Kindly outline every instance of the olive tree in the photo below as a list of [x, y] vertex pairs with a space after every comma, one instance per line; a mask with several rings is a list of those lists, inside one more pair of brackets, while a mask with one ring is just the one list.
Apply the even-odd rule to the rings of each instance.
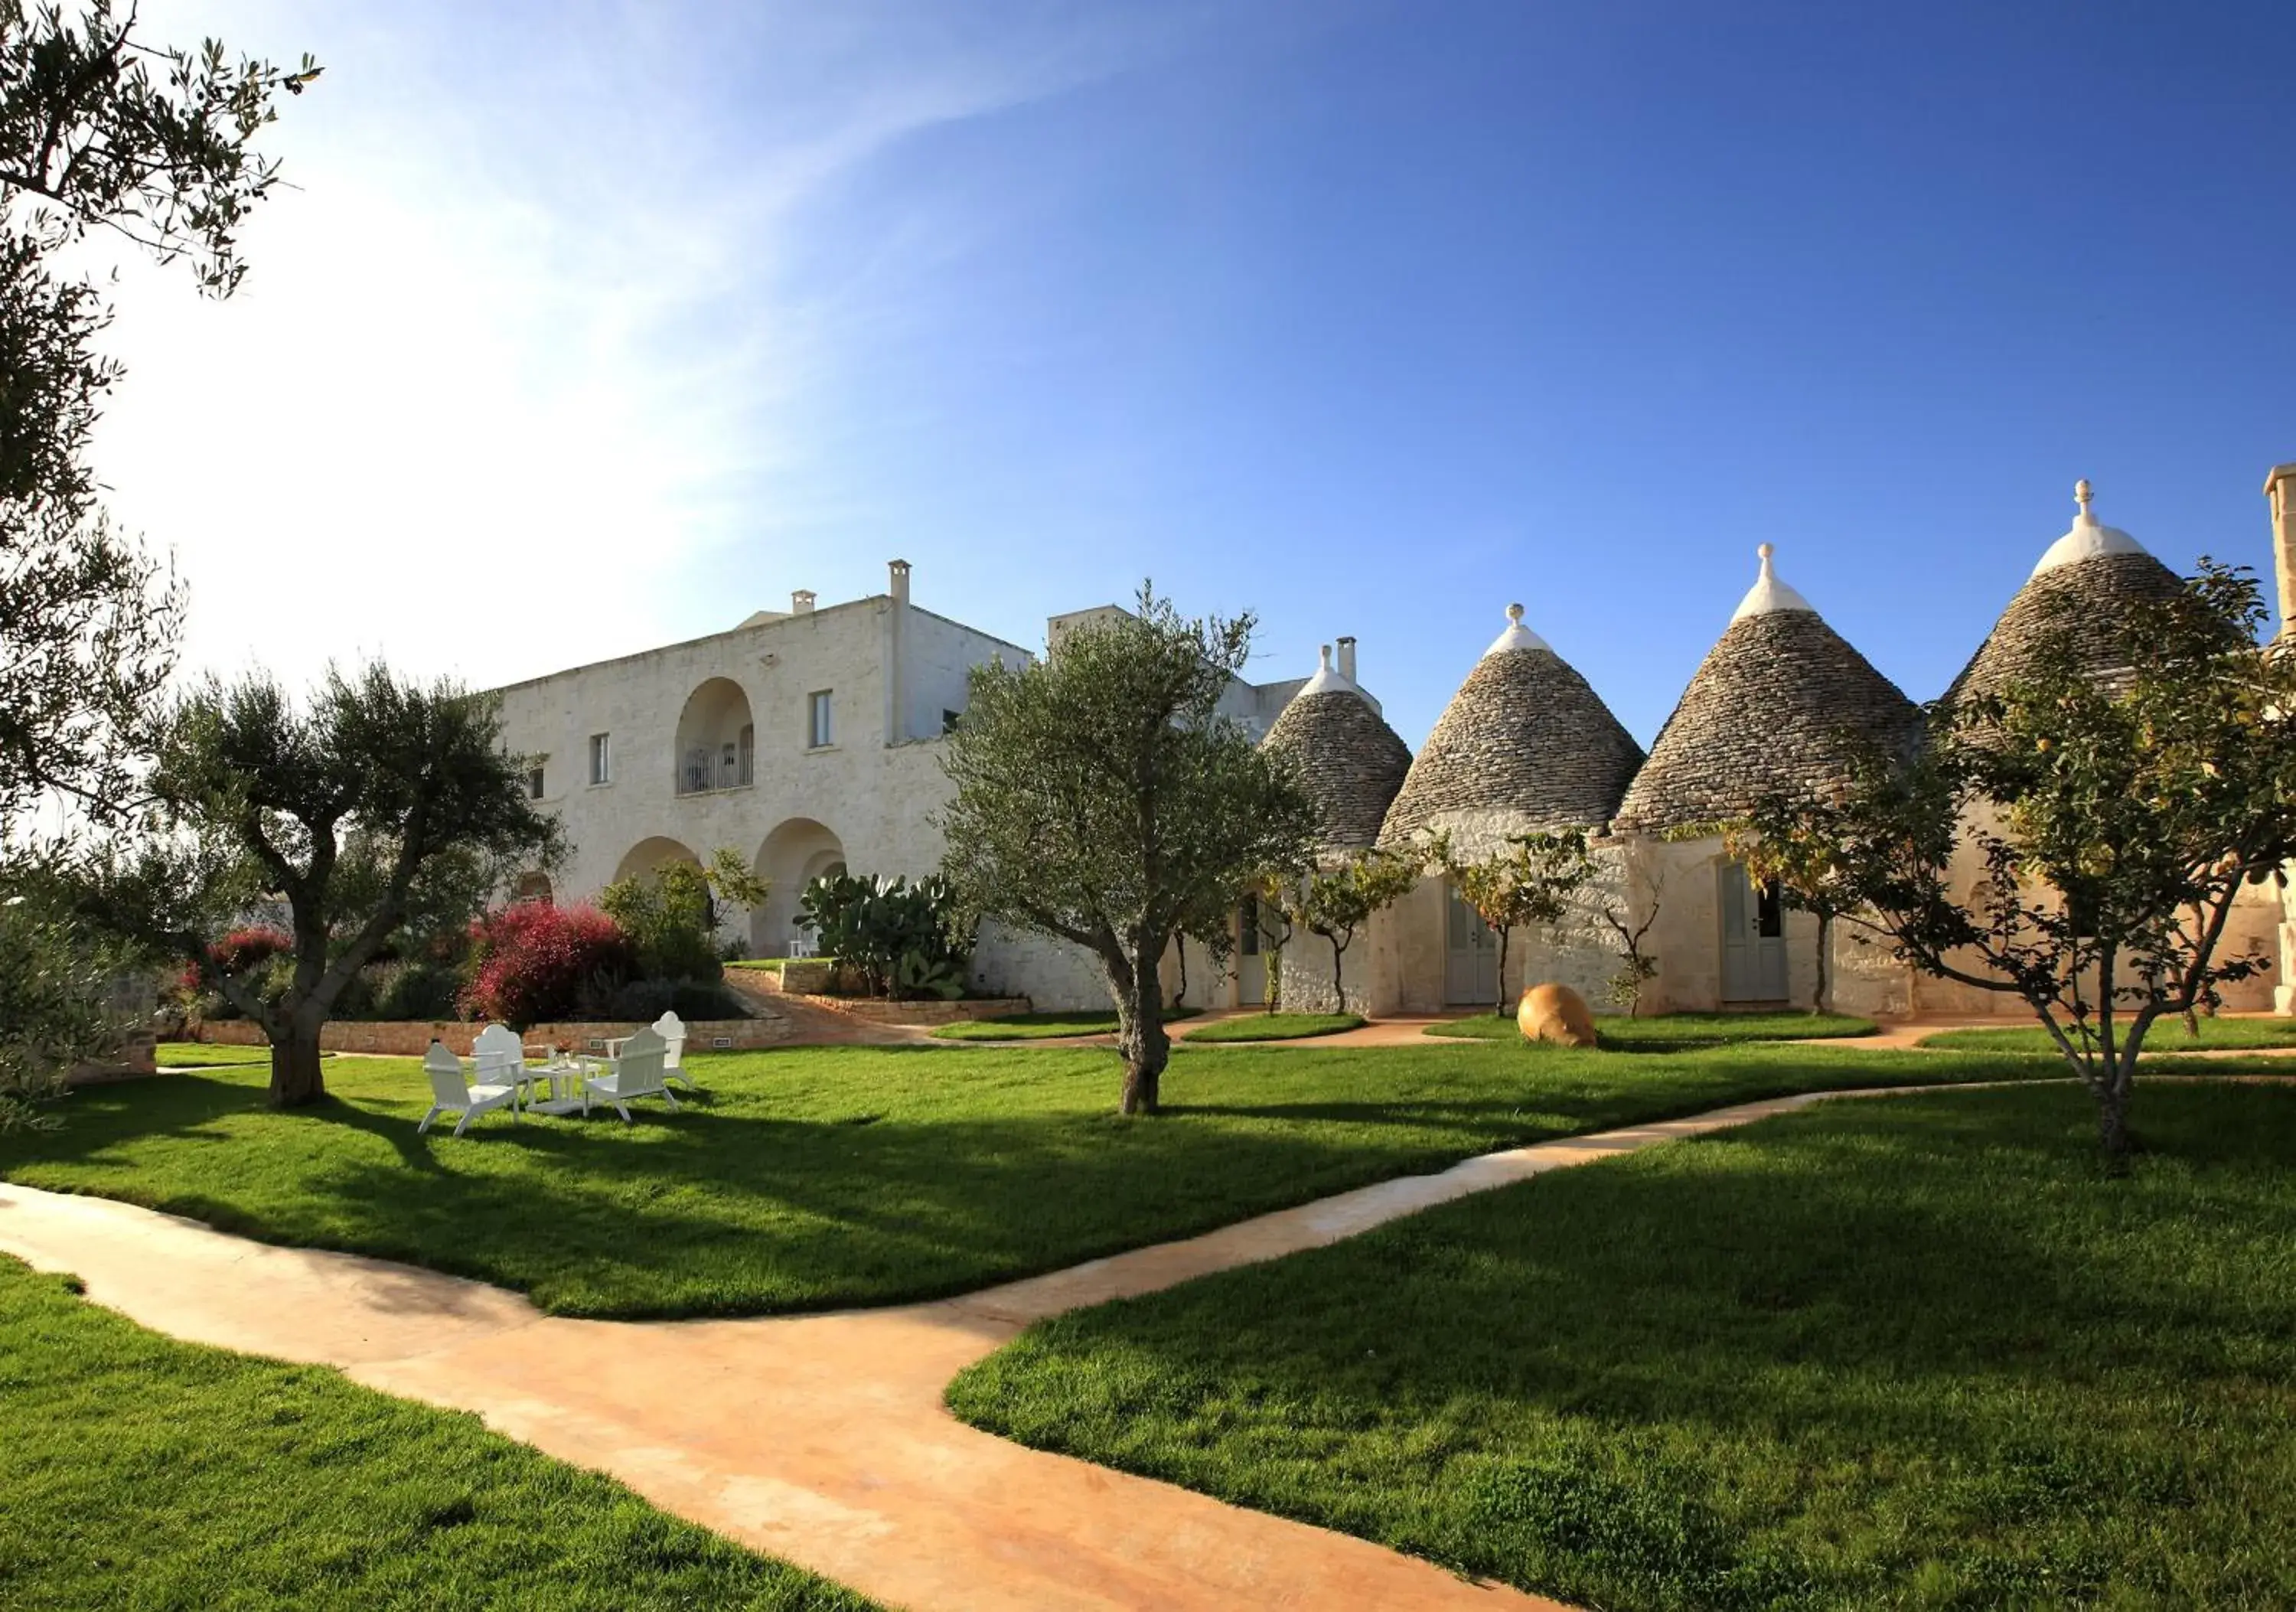
[[495, 702], [447, 682], [418, 686], [374, 663], [349, 676], [332, 669], [309, 701], [299, 703], [268, 674], [202, 681], [177, 703], [167, 722], [149, 789], [155, 803], [138, 830], [97, 847], [86, 879], [89, 909], [111, 926], [152, 948], [208, 966], [212, 941], [250, 912], [283, 908], [293, 942], [286, 988], [275, 998], [258, 993], [255, 977], [209, 967], [208, 981], [261, 1027], [272, 1047], [271, 1102], [287, 1108], [323, 1097], [319, 1035], [343, 989], [409, 921], [476, 910], [515, 871], [554, 865], [562, 851], [556, 818], [537, 812], [523, 790], [524, 761], [503, 750]]
[[1154, 1113], [1170, 1046], [1164, 1026], [1160, 962], [1179, 933], [1205, 929], [1205, 914], [1270, 868], [1305, 868], [1316, 830], [1316, 810], [1287, 761], [1265, 753], [1217, 706], [1249, 654], [1253, 617], [1187, 619], [1144, 585], [1136, 614], [1119, 614], [1069, 630], [1043, 659], [1015, 669], [996, 662], [973, 669], [968, 708], [941, 757], [955, 794], [938, 818], [947, 842], [941, 868], [964, 911], [1082, 947], [1096, 960], [1116, 1008], [1124, 1071], [1119, 1106], [1127, 1114]]
[[[2243, 887], [2277, 878], [2296, 849], [2296, 659], [2257, 642], [2264, 611], [2252, 577], [2205, 561], [2176, 596], [2130, 610], [2124, 627], [2128, 664], [2102, 677], [2082, 669], [2062, 622], [2027, 670], [1993, 692], [1930, 709], [1927, 744], [1911, 761], [1874, 755], [1833, 799], [1773, 798], [1760, 804], [1734, 836], [1755, 876], [1778, 878], [1789, 903], [1822, 909], [1887, 942], [1898, 958], [1931, 975], [2023, 1000], [2095, 1099], [2102, 1148], [2117, 1168], [2131, 1148], [2128, 1111], [2139, 1056], [2155, 1022], [2217, 1004], [2220, 985], [2253, 977], [2271, 966], [2262, 954], [2225, 952], [2226, 930]], [[1957, 897], [1950, 882], [1974, 867], [1974, 892]]]
[[103, 517], [86, 449], [101, 402], [121, 372], [97, 347], [110, 317], [94, 234], [164, 262], [184, 261], [205, 292], [227, 297], [246, 272], [235, 236], [249, 212], [276, 184], [277, 167], [252, 146], [283, 93], [299, 93], [318, 72], [308, 58], [292, 72], [256, 61], [230, 62], [213, 40], [193, 52], [157, 48], [136, 37], [134, 8], [119, 14], [104, 0], [72, 9], [0, 0], [0, 822], [16, 817], [45, 795], [67, 799], [82, 818], [105, 818], [129, 797], [149, 720], [173, 665], [181, 596], [166, 571]]

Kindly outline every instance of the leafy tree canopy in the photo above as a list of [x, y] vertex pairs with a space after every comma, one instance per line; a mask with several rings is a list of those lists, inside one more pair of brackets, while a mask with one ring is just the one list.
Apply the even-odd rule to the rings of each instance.
[[102, 232], [162, 262], [184, 261], [205, 292], [228, 296], [246, 272], [236, 236], [250, 209], [274, 187], [278, 168], [253, 148], [283, 93], [299, 93], [319, 71], [308, 58], [292, 72], [257, 61], [231, 62], [213, 40], [193, 52], [157, 49], [135, 37], [135, 14], [99, 0], [77, 10], [0, 0], [0, 824], [15, 818], [44, 794], [62, 794], [94, 818], [117, 810], [127, 795], [153, 705], [173, 665], [180, 596], [157, 565], [102, 516], [86, 451], [101, 399], [121, 373], [95, 346], [111, 312], [96, 281], [59, 270], [58, 255]]
[[554, 864], [563, 851], [556, 819], [536, 811], [523, 792], [524, 761], [503, 751], [495, 703], [445, 681], [425, 687], [400, 679], [378, 662], [348, 676], [332, 669], [308, 704], [299, 704], [266, 673], [227, 683], [209, 677], [178, 703], [167, 724], [150, 790], [157, 803], [138, 833], [110, 839], [89, 857], [89, 907], [114, 930], [190, 961], [205, 961], [212, 941], [251, 914], [283, 908], [294, 942], [292, 975], [285, 992], [266, 1000], [248, 977], [211, 970], [210, 983], [264, 1029], [273, 1046], [272, 1101], [287, 1107], [322, 1097], [318, 1035], [346, 984], [404, 926], [465, 921], [516, 874]]
[[1288, 761], [1259, 750], [1247, 732], [1218, 712], [1218, 703], [1247, 661], [1254, 617], [1185, 619], [1144, 583], [1136, 612], [1073, 629], [1041, 660], [1017, 670], [994, 662], [972, 671], [969, 706], [942, 759], [956, 793], [939, 820], [947, 843], [942, 869], [964, 911], [1084, 947], [1097, 960], [1116, 1005], [1125, 1076], [1120, 1105], [1125, 1113], [1154, 1112], [1168, 1052], [1160, 964], [1177, 933], [1201, 933], [1216, 906], [1232, 906], [1254, 877], [1270, 868], [1307, 869], [1316, 834], [1316, 811]]
[[2027, 672], [1993, 694], [1930, 710], [1928, 742], [1912, 761], [1874, 755], [1834, 800], [1767, 800], [1733, 835], [1753, 872], [1780, 880], [1789, 902], [1831, 912], [1887, 940], [1898, 958], [1934, 975], [2023, 999], [2097, 1101], [2102, 1146], [2116, 1163], [2129, 1150], [2127, 1109], [2143, 1041], [2157, 1018], [2216, 1005], [2220, 985], [2252, 977], [2271, 966], [2264, 955], [2225, 951], [2226, 930], [2243, 887], [2278, 876], [2296, 849], [2296, 658], [2257, 641], [2265, 614], [2253, 577], [2206, 561], [2176, 597], [2125, 611], [2128, 665], [2103, 678], [2083, 672], [2062, 623]]

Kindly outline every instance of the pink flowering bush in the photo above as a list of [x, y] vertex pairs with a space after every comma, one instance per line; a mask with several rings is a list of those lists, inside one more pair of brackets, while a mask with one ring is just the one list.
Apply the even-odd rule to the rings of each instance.
[[585, 998], [619, 985], [634, 970], [637, 958], [633, 942], [611, 917], [587, 905], [562, 908], [544, 901], [523, 901], [487, 916], [471, 926], [472, 975], [458, 1002], [464, 1018], [499, 1021], [520, 1026], [577, 1016]]

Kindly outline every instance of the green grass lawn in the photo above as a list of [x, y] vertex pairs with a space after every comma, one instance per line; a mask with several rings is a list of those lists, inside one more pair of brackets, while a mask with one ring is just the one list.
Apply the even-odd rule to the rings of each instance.
[[1191, 1044], [1242, 1043], [1310, 1039], [1360, 1028], [1366, 1021], [1356, 1014], [1261, 1013], [1243, 1015], [1210, 1023], [1189, 1033], [1185, 1039]]
[[[2198, 1020], [2201, 1034], [2197, 1040], [2186, 1034], [2181, 1019], [2160, 1019], [2148, 1032], [2142, 1055], [2217, 1049], [2262, 1049], [2296, 1047], [2296, 1018], [2215, 1017]], [[2038, 1022], [2021, 1024], [1945, 1031], [1925, 1038], [1920, 1044], [1926, 1049], [2022, 1051], [2056, 1053], [2055, 1044]]]
[[[1597, 1016], [1595, 1024], [1604, 1043], [1630, 1049], [1690, 1048], [1742, 1041], [1787, 1040], [1858, 1037], [1874, 1033], [1877, 1026], [1871, 1020], [1842, 1015], [1788, 1011], [1721, 1014], [1682, 1013], [1630, 1018], [1621, 1015]], [[1431, 1024], [1423, 1032], [1431, 1037], [1516, 1041], [1522, 1038], [1513, 1016], [1480, 1015]]]
[[165, 1339], [77, 1296], [70, 1283], [0, 1257], [0, 1605], [13, 1608], [419, 1608], [586, 1609], [726, 1608], [859, 1611], [869, 1603], [790, 1566], [758, 1556], [654, 1509], [622, 1485], [487, 1432], [477, 1417], [420, 1407], [357, 1386], [330, 1369], [291, 1366]]
[[2126, 1180], [2101, 1173], [2087, 1098], [2070, 1085], [1841, 1103], [1459, 1201], [1345, 1243], [1042, 1323], [954, 1384], [949, 1402], [967, 1420], [1019, 1439], [1358, 1534], [1478, 1575], [1603, 1608], [2296, 1606], [2296, 1089], [2153, 1082], [2136, 1095], [2134, 1123], [2149, 1150]]
[[[250, 1065], [269, 1065], [272, 1049], [266, 1045], [249, 1046], [185, 1041], [160, 1041], [155, 1047], [155, 1061], [159, 1065], [178, 1067], [210, 1067]], [[322, 1057], [332, 1057], [332, 1054], [322, 1054]]]
[[27, 1185], [118, 1197], [267, 1240], [405, 1259], [523, 1290], [554, 1312], [620, 1317], [773, 1312], [940, 1295], [1217, 1227], [1243, 1217], [1506, 1146], [1801, 1090], [2055, 1073], [2047, 1058], [1775, 1045], [1634, 1055], [1499, 1045], [1187, 1049], [1183, 1043], [1163, 1081], [1168, 1114], [1144, 1121], [1117, 1116], [1118, 1060], [1100, 1049], [809, 1048], [690, 1057], [701, 1090], [678, 1114], [647, 1100], [629, 1128], [603, 1111], [587, 1121], [482, 1117], [465, 1138], [414, 1132], [430, 1097], [417, 1061], [343, 1057], [328, 1065], [329, 1101], [286, 1114], [266, 1106], [264, 1067], [221, 1068], [81, 1089], [60, 1105], [61, 1131], [0, 1137], [0, 1175]]
[[[935, 1039], [972, 1041], [1050, 1040], [1115, 1033], [1118, 1016], [1111, 1010], [1077, 1010], [1022, 1013], [974, 1020], [958, 1021], [938, 1028], [930, 1032]], [[1200, 1009], [1185, 1008], [1166, 1013], [1167, 1024], [1184, 1021], [1196, 1016]]]

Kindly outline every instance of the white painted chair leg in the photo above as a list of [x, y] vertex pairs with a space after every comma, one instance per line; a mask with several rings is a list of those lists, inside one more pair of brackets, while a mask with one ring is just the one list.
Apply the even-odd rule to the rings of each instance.
[[670, 1110], [674, 1112], [679, 1108], [679, 1105], [674, 1095], [670, 1093], [665, 1085], [661, 1094], [664, 1098]]
[[624, 1103], [618, 1099], [614, 1105], [625, 1125], [634, 1123], [631, 1114]]
[[472, 1117], [471, 1111], [465, 1110], [454, 1129], [453, 1135], [458, 1138], [463, 1135]]
[[434, 1106], [418, 1125], [418, 1134], [426, 1133], [434, 1119], [446, 1111]]

